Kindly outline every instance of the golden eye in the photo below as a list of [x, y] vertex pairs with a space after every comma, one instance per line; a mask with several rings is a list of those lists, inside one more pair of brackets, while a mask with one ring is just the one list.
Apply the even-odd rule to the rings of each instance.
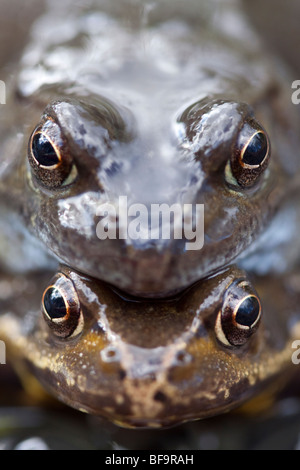
[[38, 181], [43, 185], [50, 189], [58, 188], [66, 184], [70, 184], [74, 181], [76, 174], [74, 163], [66, 141], [63, 136], [59, 126], [50, 118], [46, 118], [43, 123], [34, 130], [29, 141], [28, 158], [32, 171]]
[[243, 187], [248, 187], [252, 186], [267, 167], [270, 157], [270, 142], [266, 132], [257, 122], [252, 119], [250, 121], [246, 122], [240, 132], [230, 161], [227, 165], [226, 170], [226, 176], [227, 182], [231, 184], [234, 182]]
[[218, 314], [215, 329], [218, 340], [226, 346], [241, 346], [247, 342], [257, 329], [261, 318], [261, 303], [256, 293], [249, 283], [245, 281], [239, 281], [231, 284], [225, 294], [222, 308]]
[[68, 338], [76, 336], [83, 330], [83, 319], [79, 299], [72, 281], [63, 274], [58, 274], [54, 279], [50, 286], [44, 292], [42, 300], [42, 309], [46, 322], [55, 335], [62, 338]]

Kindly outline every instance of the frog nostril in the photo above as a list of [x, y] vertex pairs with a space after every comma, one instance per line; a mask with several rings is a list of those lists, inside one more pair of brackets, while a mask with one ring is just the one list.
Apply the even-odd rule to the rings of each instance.
[[103, 349], [100, 353], [101, 358], [103, 362], [109, 363], [114, 362], [118, 362], [120, 358], [120, 355], [118, 349], [112, 345], [110, 345]]
[[183, 350], [179, 351], [178, 351], [177, 355], [175, 360], [177, 365], [182, 365], [190, 363], [192, 361], [192, 357], [190, 354]]

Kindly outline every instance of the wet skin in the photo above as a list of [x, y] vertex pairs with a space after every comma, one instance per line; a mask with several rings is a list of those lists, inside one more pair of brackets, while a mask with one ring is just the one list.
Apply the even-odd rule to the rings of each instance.
[[[7, 344], [7, 357], [25, 377], [27, 371], [34, 374], [47, 390], [60, 400], [77, 409], [104, 417], [122, 426], [137, 427], [157, 427], [168, 426], [229, 411], [255, 395], [269, 384], [287, 380], [296, 369], [291, 363], [292, 343], [299, 333], [299, 274], [286, 275], [283, 283], [281, 277], [256, 278], [254, 285], [247, 278], [244, 272], [234, 267], [216, 276], [197, 284], [176, 298], [158, 301], [130, 299], [103, 283], [81, 275], [63, 266], [51, 282], [46, 273], [10, 279], [3, 275], [1, 280], [8, 282], [11, 290], [5, 301], [1, 299], [0, 336]], [[253, 285], [260, 287], [258, 293]]]
[[[91, 16], [77, 7], [72, 16], [64, 19], [64, 29], [60, 18], [56, 18], [56, 35], [50, 35], [54, 20], [49, 13], [37, 29], [39, 41], [34, 38], [23, 58], [22, 69], [16, 80], [1, 127], [1, 150], [0, 187], [1, 201], [20, 214], [26, 225], [58, 259], [80, 271], [139, 296], [162, 297], [178, 291], [234, 261], [265, 229], [283, 201], [298, 188], [298, 139], [299, 119], [278, 74], [266, 60], [258, 40], [247, 41], [254, 34], [243, 24], [243, 37], [238, 41], [220, 28], [214, 17], [208, 14], [206, 23], [200, 31], [188, 11], [171, 15], [181, 19], [175, 28], [169, 21], [160, 1], [148, 17], [149, 26], [141, 25], [138, 18], [127, 18], [120, 4], [112, 17], [98, 12], [98, 26], [91, 26]], [[127, 196], [128, 206], [134, 203], [144, 204], [149, 210], [151, 204], [205, 204], [205, 238], [202, 250], [186, 251], [185, 239], [155, 240], [113, 239], [99, 240], [95, 231], [100, 219], [96, 214], [97, 206], [107, 202], [117, 206], [120, 196]], [[258, 132], [263, 140], [260, 145], [247, 149], [252, 137]]]

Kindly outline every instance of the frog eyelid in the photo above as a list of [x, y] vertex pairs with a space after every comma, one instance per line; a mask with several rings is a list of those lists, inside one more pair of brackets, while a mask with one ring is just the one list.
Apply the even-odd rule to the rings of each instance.
[[69, 175], [66, 179], [62, 184], [61, 187], [66, 187], [70, 185], [76, 180], [78, 176], [78, 172], [77, 168], [75, 164], [73, 164], [71, 171]]
[[215, 328], [216, 337], [218, 338], [219, 342], [228, 347], [232, 347], [232, 345], [227, 339], [223, 330], [221, 320], [221, 316], [222, 312], [221, 309], [218, 313], [216, 321]]

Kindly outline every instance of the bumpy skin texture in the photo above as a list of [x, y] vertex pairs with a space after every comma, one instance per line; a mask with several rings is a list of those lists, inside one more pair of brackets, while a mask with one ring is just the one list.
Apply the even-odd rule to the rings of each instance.
[[[295, 150], [299, 120], [276, 70], [265, 58], [258, 40], [237, 10], [232, 11], [230, 5], [220, 11], [219, 19], [215, 19], [212, 2], [204, 2], [199, 11], [193, 2], [183, 11], [177, 1], [166, 9], [165, 2], [157, 2], [148, 14], [135, 14], [118, 3], [112, 8], [104, 2], [97, 2], [93, 10], [85, 11], [77, 5], [67, 19], [57, 7], [46, 14], [33, 30], [33, 38], [24, 55], [21, 70], [10, 98], [11, 107], [3, 118], [1, 145], [3, 160], [0, 182], [1, 199], [21, 213], [27, 226], [60, 260], [87, 274], [106, 281], [136, 295], [153, 297], [164, 296], [179, 290], [232, 262], [262, 233], [284, 198], [294, 190], [294, 179], [300, 167]], [[150, 210], [150, 204], [205, 204], [205, 241], [202, 250], [186, 251], [186, 240], [135, 240], [131, 238], [99, 240], [95, 231], [100, 218], [96, 216], [96, 209], [102, 202], [117, 205], [120, 196], [127, 197], [128, 206], [135, 203], [143, 204]], [[27, 152], [31, 133], [38, 124], [52, 118], [61, 131], [64, 152], [74, 163], [78, 175], [67, 185], [51, 187], [51, 175], [40, 177], [29, 168]], [[269, 166], [252, 186], [246, 188], [226, 179], [226, 169], [234, 154], [237, 140], [244, 125], [252, 116], [266, 128], [270, 138], [272, 153]], [[235, 31], [228, 32], [223, 28], [225, 15], [235, 14], [244, 33], [238, 42]], [[10, 144], [17, 133], [20, 137], [16, 145]]]
[[[0, 335], [6, 342], [11, 360], [15, 360], [21, 370], [33, 372], [40, 382], [57, 398], [74, 407], [109, 419], [123, 426], [136, 427], [157, 427], [174, 425], [188, 420], [208, 417], [232, 409], [256, 394], [271, 382], [286, 380], [296, 369], [291, 363], [292, 343], [299, 330], [297, 275], [290, 273], [282, 284], [282, 277], [260, 277], [255, 281], [263, 308], [262, 319], [257, 329], [244, 345], [237, 347], [224, 345], [216, 327], [218, 314], [223, 308], [227, 292], [237, 280], [250, 282], [243, 271], [233, 268], [194, 286], [178, 298], [162, 301], [139, 301], [122, 297], [105, 284], [88, 278], [62, 266], [60, 272], [72, 282], [78, 297], [83, 318], [83, 327], [81, 333], [67, 340], [56, 336], [43, 317], [40, 306], [41, 291], [52, 283], [45, 275], [18, 280], [23, 288], [5, 301], [1, 301]], [[31, 309], [25, 309], [28, 302]]]

